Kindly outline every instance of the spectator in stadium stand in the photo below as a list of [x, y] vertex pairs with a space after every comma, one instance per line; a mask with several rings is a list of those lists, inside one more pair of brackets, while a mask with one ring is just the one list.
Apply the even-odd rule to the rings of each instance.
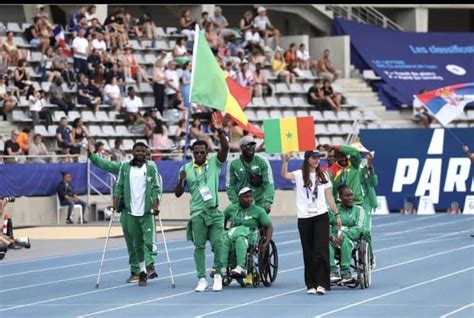
[[183, 147], [185, 146], [186, 128], [186, 120], [184, 119], [180, 119], [178, 122], [177, 126], [178, 126], [175, 133], [175, 137], [176, 147], [181, 151], [183, 151]]
[[115, 13], [112, 13], [114, 14], [108, 16], [104, 22], [104, 27], [106, 31], [109, 36], [109, 47], [113, 49], [123, 49], [124, 44], [122, 40], [123, 39], [118, 32], [116, 26], [116, 22]]
[[75, 106], [70, 97], [70, 96], [65, 93], [62, 87], [63, 81], [61, 77], [56, 77], [49, 90], [49, 99], [51, 104], [57, 105], [59, 109], [65, 112], [66, 116], [68, 116], [69, 112], [75, 108]]
[[68, 30], [72, 33], [76, 25], [78, 25], [81, 18], [86, 16], [86, 10], [87, 10], [85, 6], [81, 6], [78, 10], [79, 11], [73, 11], [70, 16], [68, 25], [69, 29]]
[[5, 122], [7, 119], [7, 114], [11, 112], [17, 105], [18, 101], [17, 101], [15, 96], [13, 96], [12, 92], [7, 86], [5, 83], [5, 78], [4, 76], [0, 76], [0, 103], [3, 107], [0, 107], [0, 115], [3, 115], [3, 118]]
[[14, 70], [8, 69], [10, 70], [7, 70], [5, 78], [5, 83], [7, 87], [7, 93], [10, 89], [12, 96], [15, 96], [17, 100], [16, 99], [17, 103], [20, 97], [20, 89], [16, 84], [15, 76], [16, 72]]
[[44, 18], [38, 18], [35, 24], [37, 28], [39, 37], [41, 44], [40, 43], [42, 53], [45, 54], [47, 50], [51, 43], [51, 38], [55, 38], [53, 36], [53, 30], [54, 26], [50, 23], [48, 19]]
[[101, 57], [105, 57], [105, 56], [107, 53], [107, 45], [104, 39], [104, 33], [100, 31], [98, 31], [93, 34], [95, 34], [95, 38], [92, 40], [91, 44], [93, 51], [94, 49], [99, 53]]
[[[4, 155], [7, 156], [15, 156], [22, 155], [24, 154], [20, 146], [16, 141], [19, 135], [19, 131], [16, 129], [11, 131], [11, 139], [7, 140], [4, 145]], [[12, 163], [17, 163], [16, 158], [4, 158], [4, 162], [5, 164]]]
[[308, 70], [310, 65], [310, 56], [308, 52], [305, 48], [305, 44], [303, 43], [301, 43], [296, 53], [297, 55], [297, 63], [298, 67], [302, 70]]
[[152, 42], [151, 47], [154, 48], [155, 46], [155, 41], [157, 40], [156, 27], [150, 13], [146, 12], [145, 12], [142, 17], [138, 19], [138, 22], [135, 29], [136, 31], [137, 36], [140, 40], [144, 39], [153, 41]]
[[104, 35], [104, 39], [106, 43], [107, 47], [110, 47], [110, 40], [108, 37], [104, 27], [102, 26], [97, 18], [93, 18], [90, 23], [86, 29], [85, 37], [90, 41], [91, 41], [96, 38], [96, 36], [95, 38], [96, 33], [103, 33]]
[[158, 120], [155, 121], [155, 125], [151, 138], [151, 148], [153, 152], [160, 152], [160, 150], [169, 149], [169, 141], [168, 132], [165, 126], [162, 121], [158, 119]]
[[227, 49], [227, 45], [225, 40], [221, 37], [219, 37], [218, 41], [217, 52], [217, 56], [222, 59], [225, 55], [225, 53]]
[[225, 65], [225, 70], [230, 78], [237, 80], [237, 75], [238, 67], [233, 65], [235, 64], [229, 60]]
[[272, 96], [272, 89], [270, 86], [267, 78], [263, 72], [263, 68], [261, 63], [257, 63], [256, 68], [253, 74], [254, 83], [253, 92], [255, 97], [267, 97]]
[[17, 143], [19, 144], [20, 148], [23, 152], [23, 154], [28, 155], [29, 153], [29, 146], [31, 129], [29, 128], [24, 128], [19, 134], [16, 140]]
[[85, 14], [86, 20], [88, 21], [88, 25], [91, 25], [93, 19], [97, 19], [96, 14], [96, 5], [91, 5], [87, 7]]
[[280, 51], [275, 51], [273, 60], [272, 61], [272, 69], [275, 74], [279, 79], [284, 81], [289, 88], [290, 84], [291, 83], [295, 83], [295, 76], [294, 74], [287, 70], [287, 66], [284, 60], [283, 59]]
[[49, 46], [46, 52], [46, 53], [42, 55], [42, 58], [40, 66], [40, 73], [42, 77], [41, 77], [40, 81], [44, 81], [45, 79], [49, 82], [52, 82], [55, 77], [61, 76], [61, 74], [59, 71], [53, 70], [53, 66], [52, 62], [54, 58], [55, 54], [53, 48]]
[[191, 78], [192, 66], [191, 62], [186, 62], [183, 66], [183, 71], [181, 75], [180, 81], [181, 93], [183, 101], [184, 106], [187, 110], [188, 109], [192, 106], [189, 100], [190, 92], [190, 86]]
[[296, 45], [295, 43], [291, 43], [289, 46], [288, 50], [285, 51], [283, 55], [285, 62], [287, 65], [287, 70], [288, 70], [293, 73], [294, 72], [293, 70], [298, 66], [296, 65], [297, 61]]
[[258, 30], [260, 36], [264, 38], [264, 42], [267, 50], [272, 50], [268, 46], [268, 37], [274, 37], [275, 43], [275, 50], [280, 51], [284, 51], [279, 47], [280, 41], [280, 31], [272, 25], [267, 15], [266, 9], [262, 6], [257, 9], [258, 15], [254, 19], [253, 23]]
[[213, 151], [214, 147], [212, 140], [212, 139], [209, 135], [209, 134], [204, 133], [201, 127], [201, 121], [197, 118], [195, 118], [192, 123], [189, 130], [190, 135], [193, 140], [193, 138], [195, 139], [205, 141], [208, 145], [208, 147], [209, 151]]
[[123, 139], [122, 137], [117, 137], [114, 141], [114, 147], [110, 149], [111, 156], [111, 160], [114, 161], [120, 162], [125, 160], [126, 158], [126, 152], [122, 149]]
[[335, 93], [333, 89], [329, 80], [323, 80], [323, 86], [322, 88], [323, 94], [326, 98], [326, 100], [335, 111], [339, 111], [341, 109], [342, 105], [342, 95], [339, 93]]
[[323, 57], [317, 61], [316, 70], [317, 68], [317, 75], [323, 79], [327, 79], [332, 82], [333, 82], [342, 76], [342, 71], [338, 69], [335, 69], [330, 59], [329, 60], [330, 50], [326, 48], [323, 52]]
[[192, 60], [192, 55], [187, 51], [186, 44], [186, 40], [183, 38], [178, 38], [172, 52], [174, 59], [174, 61], [181, 65]]
[[[40, 134], [35, 134], [32, 141], [29, 145], [29, 155], [34, 156], [53, 156], [55, 152], [49, 152], [47, 148], [43, 142], [42, 137]], [[41, 158], [32, 158], [31, 161], [33, 163], [46, 163], [52, 161], [48, 158], [49, 159]]]
[[67, 118], [63, 116], [60, 120], [60, 124], [56, 130], [56, 136], [57, 146], [63, 150], [63, 154], [75, 154], [79, 153], [80, 148], [73, 144], [72, 141], [72, 136], [71, 129], [68, 127], [67, 122]]
[[105, 149], [105, 145], [103, 142], [99, 141], [95, 143], [94, 148], [94, 153], [98, 156], [102, 158], [104, 158], [108, 160], [110, 156], [110, 153], [106, 150]]
[[143, 107], [143, 103], [141, 98], [138, 96], [136, 96], [136, 92], [132, 86], [128, 87], [128, 97], [126, 97], [123, 101], [123, 109], [125, 110], [126, 114], [126, 122], [129, 123], [134, 123], [135, 121], [136, 114], [139, 113], [140, 108]]
[[26, 69], [26, 67], [27, 63], [25, 59], [21, 59], [18, 61], [18, 65], [17, 67], [14, 71], [14, 85], [19, 88], [19, 90], [25, 94], [25, 96], [31, 84], [30, 77]]
[[[62, 176], [62, 180], [57, 186], [57, 194], [58, 194], [61, 206], [68, 206], [68, 210], [67, 215], [66, 224], [75, 224], [71, 218], [74, 207], [74, 205], [79, 204], [82, 206], [82, 213], [83, 219], [86, 209], [86, 202], [82, 201], [77, 195], [74, 190], [71, 183], [72, 181], [72, 175], [67, 172], [61, 172]], [[84, 218], [82, 223], [88, 223]]]
[[214, 28], [214, 24], [211, 22], [207, 22], [204, 28], [205, 30], [205, 37], [208, 43], [210, 48], [214, 55], [217, 55], [217, 51], [219, 35], [217, 33]]
[[130, 44], [127, 44], [123, 53], [120, 58], [123, 66], [123, 70], [125, 77], [126, 82], [133, 82], [135, 78], [136, 79], [137, 79], [139, 68], [138, 70], [138, 65], [132, 53], [132, 48]]
[[209, 13], [207, 11], [203, 11], [201, 14], [201, 18], [199, 22], [199, 25], [200, 29], [203, 29], [205, 24], [208, 22], [209, 22]]
[[112, 77], [112, 78], [106, 81], [106, 84], [103, 90], [103, 95], [104, 103], [113, 107], [115, 111], [120, 111], [120, 110], [122, 106], [123, 99], [120, 88], [117, 84], [117, 79], [116, 77]]
[[[240, 47], [242, 47], [241, 43], [238, 41], [236, 35], [233, 34], [229, 36], [227, 42], [227, 47], [230, 51], [231, 52], [231, 56], [237, 56], [237, 53], [239, 49], [243, 49]], [[256, 47], [261, 48], [259, 45]]]
[[116, 26], [115, 26], [118, 32], [118, 34], [122, 37], [121, 41], [122, 40], [124, 44], [127, 44], [129, 40], [128, 34], [129, 30], [129, 24], [130, 16], [122, 6], [115, 15], [116, 19]]
[[163, 116], [165, 97], [165, 89], [167, 80], [164, 65], [164, 60], [160, 57], [155, 60], [153, 70], [153, 74], [152, 76], [153, 84], [154, 102], [155, 100], [154, 106], [159, 113]]
[[244, 60], [240, 65], [240, 70], [237, 75], [237, 81], [239, 85], [250, 90], [252, 93], [253, 91], [254, 79], [252, 73], [249, 69], [249, 64], [247, 60]]
[[24, 50], [19, 50], [14, 40], [14, 35], [12, 31], [8, 31], [6, 34], [7, 38], [3, 44], [3, 51], [5, 52], [3, 55], [4, 60], [4, 64], [7, 66], [16, 66], [19, 61], [27, 58], [27, 52]]
[[89, 143], [93, 144], [94, 142], [93, 138], [91, 136], [86, 128], [83, 124], [82, 118], [78, 117], [80, 118], [75, 118], [72, 125], [71, 138], [71, 143], [77, 146], [78, 147], [80, 147], [84, 139], [88, 141]]
[[87, 58], [90, 54], [90, 50], [89, 43], [85, 37], [84, 39], [85, 30], [81, 28], [78, 33], [77, 37], [75, 37], [72, 43], [72, 49], [74, 53], [73, 56], [74, 65], [74, 69], [79, 79], [79, 74], [87, 74], [88, 69], [87, 66]]
[[313, 85], [309, 89], [307, 93], [307, 102], [312, 105], [315, 106], [316, 110], [322, 111], [326, 110], [330, 110], [332, 109], [323, 92], [321, 80], [319, 79], [315, 79]]
[[53, 121], [51, 112], [45, 107], [46, 102], [45, 97], [45, 92], [42, 90], [35, 90], [34, 86], [30, 86], [26, 96], [29, 104], [29, 108], [33, 122], [33, 125], [39, 125], [40, 118], [41, 119], [45, 120], [45, 124], [46, 130], [51, 125]]
[[[85, 17], [84, 16], [80, 18], [79, 23], [74, 28], [72, 32], [72, 36], [73, 38], [77, 37], [78, 34], [81, 28], [85, 30], [84, 37], [85, 38], [89, 41], [92, 40], [88, 38], [87, 30], [89, 26], [88, 27], [88, 23]], [[93, 36], [91, 35], [90, 35], [91, 37]]]
[[92, 51], [90, 55], [89, 55], [87, 59], [88, 75], [89, 79], [91, 80], [100, 78], [103, 79], [104, 75], [105, 67], [102, 62], [102, 59], [100, 51], [95, 50], [97, 49], [92, 49]]
[[77, 100], [79, 104], [81, 104], [85, 105], [90, 108], [95, 112], [98, 111], [99, 107], [100, 97], [94, 97], [92, 94], [89, 78], [86, 75], [82, 75], [80, 84], [78, 86], [78, 93]]
[[193, 42], [194, 41], [195, 25], [197, 23], [195, 19], [191, 17], [191, 11], [188, 9], [184, 9], [181, 13], [179, 21], [180, 29], [180, 33], [187, 36], [187, 40], [191, 42]]
[[165, 72], [166, 79], [165, 84], [166, 85], [165, 92], [167, 96], [168, 100], [168, 107], [169, 107], [174, 104], [174, 100], [177, 96], [177, 92], [181, 91], [180, 90], [180, 78], [179, 74], [176, 70], [176, 62], [174, 61], [170, 61], [167, 66], [168, 66], [166, 71]]
[[251, 10], [246, 10], [240, 22], [240, 28], [242, 37], [244, 38], [246, 43], [245, 46], [247, 48], [251, 51], [253, 48], [253, 46], [259, 45], [261, 39], [260, 34], [255, 26], [253, 22], [254, 16]]
[[227, 27], [230, 25], [224, 15], [222, 15], [222, 8], [218, 6], [216, 6], [214, 10], [214, 13], [209, 19], [210, 22], [214, 23], [215, 29], [218, 34], [223, 38], [226, 38], [231, 35], [237, 36], [236, 32], [232, 29]]
[[119, 87], [123, 96], [127, 95], [125, 79], [124, 73], [121, 70], [121, 68], [118, 63], [113, 63], [110, 68], [106, 69], [106, 74], [105, 72], [104, 78], [106, 82], [111, 80], [114, 76], [117, 80], [117, 84]]
[[36, 6], [35, 11], [35, 18], [44, 18], [49, 19], [48, 15], [45, 11], [45, 8], [43, 4], [40, 4]]
[[59, 46], [56, 53], [53, 58], [52, 63], [52, 70], [55, 71], [59, 72], [67, 84], [70, 90], [74, 87], [75, 78], [74, 73], [72, 66], [68, 61], [67, 57], [64, 53], [64, 48], [60, 46]]
[[[416, 121], [421, 121], [421, 122], [425, 128], [429, 128], [431, 124], [435, 122], [435, 118], [428, 112], [424, 106], [424, 104], [416, 98], [414, 98], [412, 103], [413, 111], [413, 119]], [[418, 94], [422, 94], [428, 91], [425, 89], [421, 89], [418, 93]]]
[[40, 43], [39, 35], [37, 27], [33, 24], [32, 25], [25, 29], [23, 34], [28, 44], [29, 44], [34, 47], [38, 47], [39, 46], [41, 42]]

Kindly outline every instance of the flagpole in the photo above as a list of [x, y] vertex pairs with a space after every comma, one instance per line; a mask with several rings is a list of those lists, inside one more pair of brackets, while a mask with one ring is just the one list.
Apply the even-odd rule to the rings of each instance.
[[[191, 119], [191, 113], [192, 105], [191, 100], [193, 88], [194, 78], [195, 71], [194, 73], [192, 69], [191, 74], [190, 91], [188, 101], [188, 105], [190, 105], [188, 108], [188, 114], [186, 122], [185, 148], [184, 149], [183, 162], [186, 160], [189, 146], [189, 127]], [[196, 62], [197, 45], [198, 41], [199, 27], [197, 23], [196, 22], [195, 29], [194, 40], [193, 47], [192, 64], [192, 68], [193, 70]]]
[[[467, 145], [461, 141], [454, 133], [451, 129], [445, 126], [442, 122], [438, 120], [438, 121], [442, 127], [448, 131], [461, 146]], [[415, 95], [412, 95], [421, 102], [424, 107], [433, 117], [437, 119], [435, 114], [431, 111], [423, 101]]]

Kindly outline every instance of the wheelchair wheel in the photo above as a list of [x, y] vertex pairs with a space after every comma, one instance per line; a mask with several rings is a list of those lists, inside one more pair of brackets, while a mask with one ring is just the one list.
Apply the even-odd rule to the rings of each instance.
[[367, 241], [363, 239], [364, 240], [361, 240], [359, 252], [360, 253], [359, 258], [360, 263], [358, 267], [359, 267], [359, 271], [358, 274], [360, 282], [360, 285], [361, 289], [368, 288], [370, 285], [371, 274], [370, 271], [369, 250]]
[[259, 253], [259, 265], [260, 275], [262, 282], [266, 287], [270, 287], [276, 279], [278, 271], [278, 254], [276, 246], [273, 240], [271, 240], [267, 251], [265, 254]]
[[230, 285], [232, 281], [232, 277], [230, 275], [230, 268], [227, 268], [227, 276], [225, 277], [223, 277], [222, 282], [223, 286], [225, 287]]

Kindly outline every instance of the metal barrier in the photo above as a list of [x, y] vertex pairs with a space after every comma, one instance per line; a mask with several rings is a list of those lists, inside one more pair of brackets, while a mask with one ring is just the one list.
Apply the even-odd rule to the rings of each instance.
[[346, 19], [362, 23], [370, 24], [394, 30], [403, 31], [402, 27], [376, 9], [370, 6], [362, 6], [326, 5], [327, 9], [331, 10], [334, 14], [336, 16], [342, 17]]

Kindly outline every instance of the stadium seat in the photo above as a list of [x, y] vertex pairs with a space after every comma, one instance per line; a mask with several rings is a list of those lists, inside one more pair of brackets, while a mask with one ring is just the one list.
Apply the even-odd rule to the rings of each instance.
[[280, 97], [280, 101], [279, 101], [281, 105], [281, 107], [293, 107], [295, 106], [293, 102], [290, 97], [284, 96], [282, 97]]
[[367, 124], [366, 128], [369, 129], [378, 129], [379, 127], [380, 126], [376, 123], [367, 123]]
[[303, 87], [300, 83], [291, 83], [290, 86], [290, 92], [293, 93], [299, 94], [300, 93], [304, 93], [306, 92]]
[[118, 115], [120, 114], [119, 111], [109, 111], [108, 116], [108, 121], [111, 122], [123, 122], [123, 119], [118, 119], [117, 116]]
[[311, 110], [310, 113], [311, 117], [312, 115], [314, 119], [316, 122], [322, 122], [327, 121], [322, 115], [321, 111], [315, 110]]
[[55, 135], [56, 137], [56, 131], [58, 127], [57, 125], [52, 125], [48, 127], [48, 136], [54, 137]]
[[77, 111], [69, 111], [68, 114], [68, 120], [69, 122], [73, 122], [75, 119], [80, 118], [81, 118], [81, 114]]
[[149, 106], [154, 106], [155, 102], [154, 96], [146, 95], [143, 100], [143, 104]]
[[313, 83], [304, 83], [303, 85], [303, 89], [306, 94], [313, 85]]
[[[155, 48], [158, 50], [170, 50], [170, 48], [167, 43], [166, 41], [158, 40], [155, 43]], [[174, 49], [174, 44], [173, 47]]]
[[144, 57], [140, 54], [136, 53], [137, 54], [133, 54], [134, 57], [137, 64], [146, 64], [145, 61]]
[[102, 128], [103, 135], [106, 136], [112, 137], [117, 135], [114, 128], [110, 125], [103, 125]]
[[375, 121], [373, 120], [377, 120], [380, 118], [372, 111], [367, 111], [365, 112], [364, 113], [364, 117], [366, 120]]
[[337, 117], [339, 120], [340, 121], [353, 121], [350, 116], [350, 114], [346, 111], [342, 110], [337, 113]]
[[105, 135], [104, 134], [100, 126], [96, 125], [90, 125], [88, 129], [89, 132], [91, 136], [96, 137]]
[[35, 127], [34, 125], [34, 130], [35, 134], [39, 134], [44, 137], [50, 137], [49, 134], [48, 130], [46, 130], [45, 126], [41, 125], [36, 125]]
[[342, 132], [340, 128], [337, 124], [332, 123], [327, 125], [328, 132], [332, 135], [337, 135], [342, 134]]
[[332, 142], [332, 144], [338, 145], [343, 144], [347, 143], [346, 142], [344, 138], [337, 136], [331, 138]]
[[278, 118], [282, 118], [283, 116], [282, 111], [278, 110], [270, 110], [269, 113], [270, 118], [274, 119]]
[[337, 122], [338, 120], [336, 116], [336, 113], [333, 111], [323, 111], [323, 116], [326, 120], [327, 121], [333, 121]]
[[117, 127], [116, 125], [116, 134], [119, 136], [134, 136], [134, 134], [133, 134], [128, 130], [126, 126], [122, 125], [118, 125]]
[[165, 31], [163, 27], [157, 27], [155, 28], [156, 34], [160, 37], [168, 37], [168, 35]]
[[18, 23], [12, 22], [8, 22], [6, 26], [6, 27], [8, 31], [12, 31], [14, 33], [21, 33], [23, 32]]
[[253, 105], [251, 106], [260, 107], [266, 107], [267, 105], [265, 101], [262, 97], [253, 97], [250, 103], [249, 104]]
[[26, 40], [22, 37], [14, 37], [14, 41], [17, 46], [17, 47], [22, 48], [31, 48], [32, 46], [26, 42]]
[[97, 121], [102, 122], [110, 122], [110, 121], [109, 117], [105, 111], [97, 111], [95, 114]]
[[281, 105], [277, 98], [275, 97], [267, 97], [266, 100], [266, 105], [269, 107], [280, 107]]
[[178, 28], [174, 27], [167, 27], [166, 29], [166, 33], [169, 35], [176, 35], [177, 31], [178, 33]]
[[23, 111], [19, 110], [13, 110], [12, 113], [12, 118], [14, 122], [28, 122], [32, 121], [32, 119], [26, 115]]
[[175, 136], [176, 132], [178, 128], [178, 126], [176, 125], [170, 125], [168, 128], [168, 135], [171, 136]]
[[251, 121], [256, 121], [257, 119], [255, 111], [250, 109], [246, 109], [244, 112], [244, 113], [250, 122]]
[[284, 110], [283, 113], [283, 117], [286, 118], [296, 117], [296, 114], [294, 110]]
[[156, 58], [155, 54], [145, 54], [144, 59], [144, 64], [147, 64], [154, 65], [155, 62], [157, 58]]
[[467, 111], [467, 118], [470, 120], [474, 120], [474, 109], [471, 109]]
[[320, 135], [330, 135], [330, 134], [327, 129], [326, 125], [322, 123], [316, 123], [315, 125], [314, 123], [315, 134], [319, 136]]
[[347, 123], [344, 123], [340, 125], [340, 129], [342, 133], [346, 134], [350, 134], [354, 132], [353, 127], [352, 125]]
[[363, 114], [359, 111], [351, 111], [350, 114], [350, 118], [351, 116], [352, 120], [356, 121], [357, 120], [361, 121], [365, 119], [364, 118]]
[[317, 144], [319, 145], [330, 144], [332, 143], [330, 138], [328, 137], [319, 137], [318, 140]]
[[45, 91], [47, 93], [48, 93], [51, 86], [51, 82], [42, 82], [41, 85], [41, 89]]
[[309, 111], [305, 110], [297, 110], [296, 113], [296, 117], [301, 117], [310, 116], [310, 115]]
[[313, 106], [309, 104], [306, 99], [300, 96], [297, 96], [293, 98], [293, 105], [297, 107], [310, 107]]
[[139, 40], [131, 40], [133, 39], [129, 40], [129, 44], [131, 45], [133, 50], [141, 51], [144, 50], [138, 41]]
[[256, 113], [256, 120], [261, 121], [265, 120], [263, 119], [268, 119], [270, 118], [269, 115], [268, 111], [264, 110], [258, 110]]
[[291, 92], [288, 87], [285, 83], [276, 83], [275, 88], [275, 93], [287, 93], [285, 94], [291, 93]]
[[144, 83], [140, 83], [139, 88], [139, 92], [144, 93], [153, 93], [153, 89], [151, 85], [149, 83], [143, 82]]
[[33, 51], [32, 53], [31, 51], [31, 57], [30, 62], [39, 63], [42, 61], [42, 56], [41, 52], [37, 52]]
[[164, 111], [163, 116], [166, 121], [171, 124], [175, 124], [178, 123], [181, 118], [181, 113], [179, 110], [172, 108], [174, 109], [169, 108]]
[[92, 111], [84, 111], [81, 113], [84, 122], [101, 122], [98, 120], [97, 119]]
[[123, 142], [123, 149], [126, 151], [132, 150], [134, 143], [134, 141], [130, 139], [124, 139]]

